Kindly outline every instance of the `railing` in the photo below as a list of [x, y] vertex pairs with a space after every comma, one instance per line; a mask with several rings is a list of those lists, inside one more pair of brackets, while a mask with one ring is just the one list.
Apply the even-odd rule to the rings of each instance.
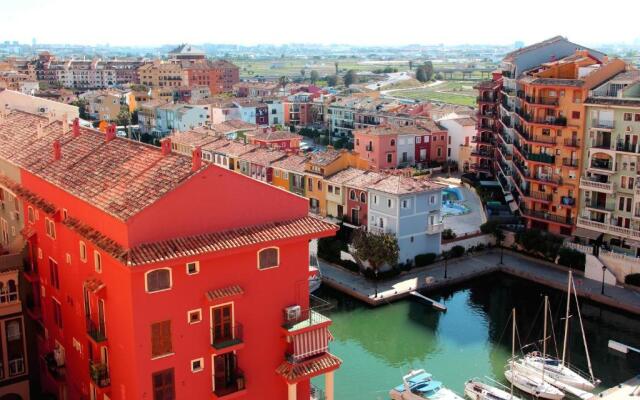
[[472, 170], [481, 171], [490, 171], [490, 166], [485, 164], [481, 164], [475, 163], [473, 164], [471, 164], [470, 167]]
[[612, 145], [610, 141], [604, 141], [600, 140], [602, 141], [597, 141], [590, 147], [594, 148], [601, 149], [611, 150], [612, 146]]
[[438, 222], [440, 223], [428, 224], [427, 226], [427, 230], [426, 228], [427, 233], [431, 234], [435, 234], [440, 233], [444, 230], [444, 223], [442, 222]]
[[504, 102], [501, 102], [502, 107], [509, 112], [513, 112], [513, 107], [509, 105], [506, 101], [502, 101]]
[[90, 360], [89, 363], [89, 370], [90, 376], [94, 383], [99, 387], [104, 388], [110, 386], [110, 378], [107, 364], [101, 363], [97, 363]]
[[501, 120], [505, 126], [510, 127], [511, 125], [511, 120], [510, 118], [505, 116], [506, 117], [502, 117]]
[[231, 382], [226, 385], [216, 385], [214, 390], [214, 394], [219, 397], [226, 396], [240, 391], [245, 389], [246, 383], [244, 372], [238, 368], [231, 372], [231, 376], [227, 377], [226, 381]]
[[612, 192], [614, 189], [614, 183], [610, 182], [605, 182], [595, 181], [585, 177], [580, 178], [580, 186], [586, 189], [591, 189], [602, 190]]
[[284, 310], [284, 315], [283, 328], [292, 331], [319, 324], [329, 322], [329, 318], [320, 313], [322, 311], [327, 311], [332, 307], [330, 303], [313, 295], [310, 295], [311, 308], [301, 310], [297, 316], [291, 315], [287, 315], [287, 310]]
[[223, 333], [216, 333], [216, 328], [211, 328], [212, 336], [212, 347], [219, 350], [229, 347], [234, 346], [243, 342], [243, 330], [241, 324], [236, 324], [225, 328]]
[[391, 231], [389, 227], [381, 227], [373, 225], [369, 225], [369, 230], [374, 233], [379, 234], [391, 233]]
[[530, 153], [524, 152], [524, 154], [523, 154], [527, 159], [531, 161], [550, 164], [554, 164], [555, 162], [555, 156], [550, 155], [542, 153]]
[[553, 194], [551, 193], [542, 192], [530, 190], [524, 190], [522, 191], [525, 196], [533, 199], [547, 202], [551, 202], [553, 199]]
[[538, 174], [531, 174], [525, 167], [525, 166], [514, 160], [514, 165], [516, 165], [516, 169], [522, 174], [522, 176], [528, 179], [533, 180], [544, 182], [557, 185], [561, 185], [563, 181], [562, 177], [558, 176]]
[[589, 202], [585, 202], [585, 207], [603, 211], [610, 212], [614, 211], [615, 208], [614, 205], [607, 205], [606, 203], [602, 203], [595, 201], [591, 201]]
[[525, 101], [532, 104], [543, 105], [558, 106], [559, 103], [558, 98], [541, 96], [537, 97], [533, 96], [527, 96], [529, 95], [525, 96]]
[[9, 359], [8, 363], [9, 369], [9, 377], [25, 374], [25, 362], [24, 357], [17, 357], [19, 358]]
[[560, 216], [558, 215], [552, 214], [546, 211], [536, 210], [532, 210], [521, 206], [520, 210], [522, 214], [528, 217], [539, 219], [551, 222], [558, 223], [566, 225], [573, 225], [573, 218], [569, 217]]
[[477, 97], [476, 98], [476, 102], [494, 102], [496, 101], [496, 97], [492, 96], [479, 96]]
[[609, 161], [611, 160], [605, 160], [597, 159], [593, 158], [591, 164], [590, 163], [590, 168], [600, 169], [612, 171], [613, 163]]
[[640, 145], [636, 144], [632, 144], [627, 142], [618, 142], [616, 145], [616, 151], [628, 152], [633, 153], [640, 153]]
[[591, 228], [599, 231], [603, 233], [610, 233], [623, 236], [630, 238], [636, 239], [636, 240], [640, 238], [640, 231], [632, 229], [609, 224], [603, 222], [595, 221], [582, 217], [578, 217], [577, 221], [577, 225], [582, 227]]
[[564, 145], [568, 147], [580, 147], [580, 139], [574, 138], [570, 138], [572, 139], [565, 139], [564, 141]]
[[42, 356], [48, 371], [51, 376], [56, 380], [64, 380], [66, 376], [66, 370], [64, 365], [58, 365], [53, 352], [49, 352]]
[[18, 296], [18, 292], [16, 288], [13, 289], [15, 290], [10, 291], [8, 286], [0, 290], [0, 304], [5, 303], [14, 303], [18, 302], [19, 298]]
[[578, 167], [579, 163], [579, 159], [563, 158], [562, 163], [565, 166], [574, 167]]
[[471, 156], [474, 157], [494, 158], [494, 154], [492, 152], [481, 150], [475, 150], [471, 152]]
[[106, 340], [106, 333], [103, 327], [96, 323], [88, 316], [86, 318], [87, 334], [96, 342], [102, 342]]
[[607, 129], [613, 129], [615, 125], [614, 121], [612, 119], [611, 121], [607, 120], [592, 119], [592, 125], [591, 123], [592, 128]]

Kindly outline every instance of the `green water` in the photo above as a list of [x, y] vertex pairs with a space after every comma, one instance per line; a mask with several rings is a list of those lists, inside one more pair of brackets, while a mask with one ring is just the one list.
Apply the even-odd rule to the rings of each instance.
[[[408, 299], [377, 308], [372, 308], [329, 288], [324, 287], [314, 294], [333, 303], [335, 307], [327, 313], [333, 319], [332, 332], [335, 339], [330, 350], [344, 361], [336, 375], [335, 398], [339, 400], [388, 399], [389, 388], [401, 383], [401, 377], [412, 368], [422, 368], [430, 372], [447, 386], [461, 394], [465, 380], [474, 377], [490, 377], [506, 383], [503, 376], [504, 365], [511, 352], [511, 327], [509, 320], [512, 307], [517, 307], [519, 332], [522, 343], [531, 343], [542, 337], [542, 296], [548, 293], [555, 326], [557, 346], [561, 352], [565, 297], [563, 293], [521, 280], [502, 275], [493, 275], [474, 281], [473, 284], [428, 294], [433, 298], [445, 304], [448, 309], [446, 313], [439, 312], [414, 300]], [[581, 305], [588, 343], [596, 376], [603, 381], [600, 390], [610, 387], [640, 373], [640, 356], [615, 353], [607, 348], [608, 339], [612, 339], [640, 348], [640, 318], [614, 311], [582, 300]], [[588, 370], [577, 318], [573, 318], [569, 343], [570, 362], [583, 370]], [[323, 387], [322, 379], [316, 379], [313, 384]], [[548, 345], [554, 353], [556, 346], [551, 340]]]

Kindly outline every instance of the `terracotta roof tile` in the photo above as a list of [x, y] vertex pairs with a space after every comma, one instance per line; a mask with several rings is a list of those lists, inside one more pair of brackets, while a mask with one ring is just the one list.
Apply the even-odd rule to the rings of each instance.
[[244, 290], [238, 285], [234, 285], [221, 288], [213, 289], [206, 292], [206, 297], [208, 301], [214, 301], [225, 298], [244, 294]]
[[274, 131], [268, 128], [263, 129], [259, 129], [245, 133], [247, 137], [251, 137], [258, 140], [265, 141], [290, 140], [293, 139], [302, 139], [302, 136], [298, 134], [289, 131], [283, 130]]
[[445, 186], [429, 179], [409, 177], [395, 175], [391, 175], [369, 186], [370, 189], [392, 194], [399, 195], [426, 191], [440, 189]]
[[263, 148], [258, 148], [253, 151], [244, 154], [240, 156], [241, 160], [264, 166], [269, 166], [273, 162], [283, 158], [286, 156], [286, 153], [282, 151]]
[[275, 161], [272, 165], [272, 167], [280, 169], [291, 172], [300, 173], [305, 173], [305, 168], [308, 158], [304, 156], [295, 154], [291, 154], [286, 157], [282, 159]]
[[284, 377], [289, 382], [293, 383], [302, 379], [306, 379], [320, 375], [322, 373], [339, 368], [343, 361], [328, 352], [308, 360], [298, 363], [293, 363], [285, 362], [276, 369], [276, 373]]

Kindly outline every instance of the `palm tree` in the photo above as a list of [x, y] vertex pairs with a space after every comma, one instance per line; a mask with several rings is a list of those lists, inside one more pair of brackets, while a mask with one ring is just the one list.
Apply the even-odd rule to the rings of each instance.
[[279, 78], [279, 83], [284, 92], [286, 86], [289, 82], [289, 78], [286, 76], [284, 75]]

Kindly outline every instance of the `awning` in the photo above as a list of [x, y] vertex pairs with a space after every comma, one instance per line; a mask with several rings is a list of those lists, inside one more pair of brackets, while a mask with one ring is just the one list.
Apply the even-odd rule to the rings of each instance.
[[230, 286], [216, 289], [210, 290], [206, 292], [206, 296], [209, 301], [216, 301], [225, 298], [240, 295], [244, 293], [243, 289], [237, 285]]
[[592, 230], [580, 227], [577, 227], [574, 233], [574, 236], [595, 240], [597, 240], [601, 233], [597, 231]]
[[338, 369], [342, 363], [342, 360], [335, 356], [329, 353], [324, 354], [300, 363], [283, 362], [276, 370], [277, 373], [285, 378], [288, 383], [296, 383], [302, 380], [308, 379]]
[[314, 355], [323, 353], [328, 350], [328, 342], [333, 339], [329, 331], [325, 326], [325, 328], [308, 331], [293, 337], [294, 359], [296, 361], [307, 358]]

